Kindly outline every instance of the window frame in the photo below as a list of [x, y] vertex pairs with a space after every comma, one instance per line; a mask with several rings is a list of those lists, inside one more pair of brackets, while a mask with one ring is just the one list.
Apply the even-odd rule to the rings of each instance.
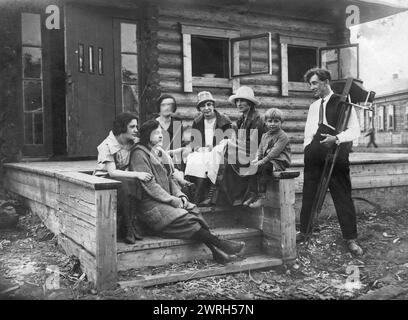
[[[240, 37], [230, 39], [231, 46], [230, 55], [231, 66], [230, 71], [230, 77], [233, 78], [263, 74], [267, 74], [272, 75], [272, 41], [270, 32], [255, 35]], [[252, 72], [252, 49], [251, 42], [253, 39], [266, 38], [267, 36], [268, 42], [268, 72], [262, 71], [256, 72]], [[240, 58], [239, 53], [239, 46], [234, 45], [240, 41], [246, 41], [247, 39], [249, 42], [249, 49], [248, 51], [249, 55], [250, 73], [239, 73], [239, 63], [240, 65], [239, 58]], [[236, 70], [239, 74], [233, 74]]]
[[384, 114], [385, 106], [382, 105], [378, 107], [377, 118], [378, 126], [378, 130], [380, 131], [384, 131]]
[[[357, 79], [359, 79], [360, 75], [360, 62], [359, 64], [360, 59], [360, 55], [359, 44], [357, 43], [354, 43], [350, 44], [335, 45], [324, 47], [319, 48], [319, 65], [321, 68], [321, 52], [324, 50], [330, 50], [337, 49], [338, 54], [339, 52], [339, 50], [343, 48], [356, 47], [357, 49]], [[340, 63], [338, 63], [338, 73], [340, 76], [340, 69], [341, 71], [340, 64]], [[345, 78], [338, 77], [340, 78], [336, 80], [341, 80]]]
[[[31, 12], [25, 11], [20, 13], [20, 20], [21, 28], [20, 32], [21, 36], [20, 42], [21, 46], [21, 96], [22, 110], [23, 118], [22, 116], [23, 130], [23, 147], [45, 147], [46, 141], [46, 137], [45, 108], [44, 75], [45, 64], [44, 59], [44, 38], [42, 30], [42, 15], [37, 12]], [[41, 58], [41, 67], [39, 77], [27, 77], [24, 73], [24, 58], [23, 54], [24, 48], [35, 48], [40, 50]], [[24, 31], [22, 26], [23, 22], [23, 15], [34, 15], [39, 18], [40, 34], [39, 44], [24, 43], [23, 36]], [[41, 87], [41, 111], [35, 110], [27, 110], [26, 103], [25, 105], [26, 100], [25, 83], [38, 83]], [[36, 136], [34, 127], [35, 125], [35, 115], [41, 115], [42, 125], [42, 132], [41, 137], [42, 143], [36, 143]], [[32, 138], [30, 143], [26, 140], [28, 128], [26, 126], [25, 119], [27, 114], [31, 114], [31, 130]]]
[[[393, 104], [389, 104], [387, 107], [387, 131], [394, 131], [396, 127], [395, 124], [395, 107]], [[392, 120], [392, 124], [390, 124], [390, 117]]]
[[404, 126], [405, 130], [408, 130], [408, 103], [406, 103], [405, 106], [404, 121]]
[[[228, 40], [229, 44], [229, 53], [231, 50], [231, 44], [230, 39], [240, 37], [240, 30], [236, 29], [213, 27], [185, 24], [180, 24], [182, 36], [183, 60], [183, 86], [184, 92], [193, 92], [193, 86], [220, 88], [232, 88], [234, 93], [237, 88], [238, 88], [240, 83], [238, 78], [230, 79], [232, 78], [215, 78], [193, 77], [192, 72], [192, 61], [191, 38], [192, 35], [197, 36], [209, 37], [211, 38]], [[230, 56], [228, 56], [229, 62], [228, 62], [230, 71], [229, 74], [231, 74], [231, 61]]]
[[308, 92], [310, 91], [308, 83], [302, 82], [296, 82], [288, 80], [289, 63], [288, 58], [288, 46], [302, 47], [309, 48], [314, 48], [316, 51], [316, 66], [320, 65], [320, 60], [319, 48], [327, 46], [327, 41], [323, 40], [297, 37], [280, 34], [279, 39], [281, 59], [281, 96], [288, 96], [290, 91], [304, 91]]

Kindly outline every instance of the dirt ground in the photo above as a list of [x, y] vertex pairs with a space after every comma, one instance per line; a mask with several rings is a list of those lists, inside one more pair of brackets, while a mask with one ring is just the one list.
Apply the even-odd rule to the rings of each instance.
[[[66, 256], [58, 246], [55, 237], [47, 231], [36, 216], [20, 210], [20, 220], [17, 228], [10, 230], [0, 230], [0, 299], [181, 299], [408, 299], [408, 209], [392, 210], [362, 212], [358, 213], [358, 224], [361, 244], [366, 253], [358, 259], [351, 256], [345, 249], [336, 218], [334, 217], [321, 221], [321, 231], [313, 239], [311, 244], [298, 246], [298, 256], [295, 263], [264, 271], [255, 271], [200, 279], [148, 288], [134, 288], [97, 292], [82, 273], [77, 258]], [[173, 268], [192, 268], [203, 262], [193, 262], [188, 264], [169, 266]]]

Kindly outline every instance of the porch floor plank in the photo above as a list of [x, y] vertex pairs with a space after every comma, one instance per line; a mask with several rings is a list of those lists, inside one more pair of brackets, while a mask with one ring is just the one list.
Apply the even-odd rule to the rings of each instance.
[[186, 281], [194, 279], [226, 274], [241, 272], [249, 270], [262, 269], [282, 265], [282, 261], [283, 260], [264, 255], [258, 255], [254, 256], [251, 256], [239, 261], [235, 261], [222, 266], [219, 265], [200, 270], [190, 270], [179, 272], [167, 272], [153, 275], [139, 276], [135, 276], [133, 280], [123, 281], [119, 281], [119, 284], [122, 288], [139, 286], [140, 287], [146, 287], [175, 282]]

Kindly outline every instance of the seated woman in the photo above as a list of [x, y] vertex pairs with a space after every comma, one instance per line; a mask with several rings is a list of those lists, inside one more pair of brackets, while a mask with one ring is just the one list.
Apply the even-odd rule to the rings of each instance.
[[[198, 92], [198, 102], [196, 107], [200, 114], [193, 120], [192, 129], [194, 139], [191, 144], [191, 148], [195, 151], [209, 152], [225, 138], [230, 138], [232, 131], [232, 122], [227, 116], [220, 113], [215, 109], [215, 101], [211, 93], [207, 91]], [[215, 203], [217, 198], [216, 187], [214, 183], [208, 179], [213, 171], [217, 173], [219, 164], [217, 160], [223, 157], [223, 148], [219, 149], [220, 156], [214, 150], [214, 154], [200, 155], [193, 155], [186, 160], [191, 162], [186, 171], [186, 176], [190, 170], [195, 173], [195, 178], [191, 178], [197, 183], [195, 202], [202, 206], [208, 206]]]
[[138, 119], [136, 115], [131, 113], [120, 113], [113, 123], [113, 127], [108, 136], [97, 148], [98, 152], [97, 167], [93, 175], [104, 177], [108, 177], [113, 179], [122, 181], [122, 184], [118, 191], [118, 233], [119, 237], [123, 237], [126, 243], [135, 243], [135, 239], [141, 239], [140, 235], [134, 227], [131, 215], [130, 200], [129, 194], [131, 189], [136, 190], [132, 186], [136, 179], [143, 181], [148, 181], [152, 178], [151, 174], [144, 172], [129, 171], [129, 163], [131, 150], [138, 141]]
[[[251, 195], [248, 186], [252, 175], [256, 174], [257, 168], [250, 163], [256, 157], [259, 144], [262, 136], [265, 131], [264, 121], [255, 107], [261, 104], [255, 97], [253, 90], [249, 87], [243, 86], [237, 90], [235, 94], [229, 97], [229, 102], [235, 105], [241, 115], [237, 122], [235, 127], [236, 133], [233, 139], [229, 139], [224, 157], [225, 161], [219, 168], [217, 179], [217, 183], [220, 189], [223, 193], [222, 199], [226, 199], [228, 205], [240, 205], [246, 202], [248, 197], [255, 197], [255, 195]], [[251, 198], [250, 202], [255, 200]]]
[[183, 160], [183, 155], [190, 152], [183, 142], [183, 138], [184, 132], [181, 119], [177, 118], [175, 115], [177, 108], [177, 104], [175, 99], [172, 95], [166, 94], [162, 94], [158, 100], [159, 115], [156, 119], [160, 124], [163, 134], [163, 149], [169, 154], [172, 159], [175, 173], [174, 174], [176, 181], [185, 192], [191, 193], [194, 189], [194, 184], [184, 179], [184, 174], [185, 164]]
[[197, 209], [195, 205], [191, 204], [185, 194], [181, 192], [178, 186], [174, 181], [173, 174], [171, 167], [167, 164], [166, 153], [161, 150], [163, 139], [162, 130], [158, 121], [154, 120], [149, 120], [142, 125], [140, 129], [140, 142], [135, 148], [131, 155], [130, 166], [130, 171], [144, 172], [148, 173], [154, 177], [150, 181], [141, 181], [142, 189], [139, 211], [139, 218], [155, 235], [168, 238], [188, 239], [203, 243], [211, 250], [214, 260], [220, 263], [224, 264], [232, 260], [244, 250], [245, 243], [241, 242], [222, 240], [215, 236], [210, 232], [207, 224], [199, 214], [194, 213]]

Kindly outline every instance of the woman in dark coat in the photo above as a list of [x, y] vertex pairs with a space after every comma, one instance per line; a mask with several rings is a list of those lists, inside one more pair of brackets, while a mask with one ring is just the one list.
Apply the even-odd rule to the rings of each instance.
[[[196, 107], [200, 114], [193, 120], [192, 129], [197, 131], [196, 135], [202, 138], [197, 141], [195, 139], [191, 144], [191, 148], [196, 151], [202, 148], [207, 148], [211, 150], [214, 147], [224, 139], [231, 138], [232, 128], [232, 123], [228, 116], [220, 113], [215, 108], [215, 100], [210, 92], [206, 91], [198, 92], [198, 102]], [[194, 200], [201, 206], [209, 206], [216, 203], [218, 195], [216, 185], [212, 184], [208, 178], [188, 177], [196, 183], [196, 191]], [[218, 132], [223, 132], [222, 136], [216, 133]]]
[[177, 109], [177, 104], [175, 99], [172, 95], [166, 94], [162, 94], [158, 100], [159, 115], [156, 119], [160, 124], [163, 134], [163, 148], [172, 159], [176, 181], [183, 190], [186, 193], [191, 197], [195, 191], [195, 185], [192, 183], [184, 179], [185, 164], [182, 157], [190, 152], [190, 148], [186, 148], [183, 139], [184, 132], [181, 119], [175, 116], [175, 113]]
[[174, 181], [172, 169], [168, 164], [167, 154], [163, 151], [162, 146], [163, 141], [162, 130], [158, 121], [154, 120], [149, 120], [142, 125], [140, 129], [140, 142], [135, 148], [131, 155], [130, 166], [131, 171], [145, 172], [150, 174], [154, 177], [149, 181], [145, 182], [141, 182], [142, 188], [139, 211], [139, 219], [152, 231], [158, 236], [170, 238], [187, 239], [203, 243], [211, 250], [214, 260], [220, 263], [226, 263], [234, 259], [234, 257], [242, 252], [245, 246], [245, 242], [240, 242], [225, 240], [221, 240], [210, 232], [207, 224], [200, 215], [193, 212], [197, 210], [196, 206], [189, 202], [186, 195], [182, 193], [178, 186]]
[[220, 167], [217, 179], [221, 189], [224, 193], [229, 205], [239, 205], [246, 201], [254, 200], [256, 195], [249, 193], [248, 186], [250, 176], [256, 173], [256, 169], [249, 164], [256, 156], [258, 147], [265, 129], [264, 121], [256, 108], [260, 103], [255, 97], [252, 89], [243, 85], [238, 89], [236, 93], [229, 98], [229, 102], [235, 105], [242, 114], [236, 124], [236, 140], [229, 143], [225, 157], [225, 164]]

